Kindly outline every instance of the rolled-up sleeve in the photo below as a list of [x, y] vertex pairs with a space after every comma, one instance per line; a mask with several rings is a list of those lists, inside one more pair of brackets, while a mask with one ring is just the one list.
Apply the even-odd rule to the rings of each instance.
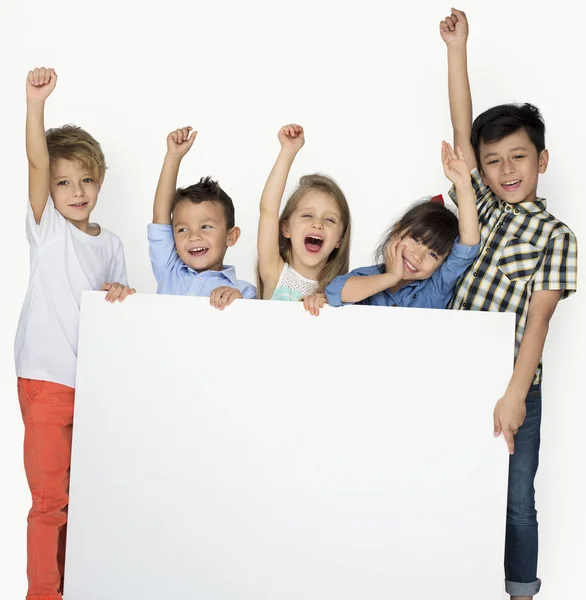
[[160, 283], [166, 271], [172, 267], [175, 260], [178, 259], [171, 225], [151, 223], [147, 229], [147, 235], [149, 243], [149, 255], [154, 276], [158, 283]]
[[241, 290], [242, 295], [244, 299], [256, 299], [257, 295], [256, 287], [251, 284], [244, 282], [244, 286]]
[[473, 263], [480, 251], [480, 243], [473, 246], [462, 245], [457, 237], [452, 247], [450, 254], [441, 266], [431, 277], [431, 282], [441, 295], [447, 296], [446, 303], [447, 303], [458, 280]]
[[350, 304], [354, 304], [349, 302], [343, 302], [341, 298], [341, 293], [346, 283], [350, 277], [359, 276], [367, 276], [378, 275], [382, 272], [378, 266], [371, 266], [358, 268], [346, 274], [337, 277], [328, 284], [324, 290], [329, 304], [330, 306], [337, 307]]

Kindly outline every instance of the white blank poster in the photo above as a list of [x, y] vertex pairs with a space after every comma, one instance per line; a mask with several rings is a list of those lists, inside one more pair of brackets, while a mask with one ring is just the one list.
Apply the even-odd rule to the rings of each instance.
[[66, 600], [113, 600], [179, 598], [214, 600], [317, 600], [460, 599], [493, 600], [501, 596], [508, 456], [504, 442], [492, 436], [492, 407], [505, 388], [512, 369], [514, 315], [372, 307], [326, 308], [318, 318], [310, 317], [298, 303], [239, 301], [220, 313], [203, 298], [136, 295], [121, 304], [107, 305], [103, 293], [85, 293], [83, 299], [73, 450], [65, 596]]

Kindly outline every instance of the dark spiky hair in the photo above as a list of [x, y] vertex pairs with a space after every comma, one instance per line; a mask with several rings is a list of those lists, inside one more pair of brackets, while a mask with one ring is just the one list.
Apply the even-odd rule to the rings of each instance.
[[228, 230], [232, 229], [235, 225], [235, 212], [232, 200], [220, 186], [217, 181], [213, 181], [210, 176], [203, 178], [196, 184], [183, 188], [177, 189], [172, 204], [172, 212], [180, 201], [190, 201], [196, 204], [199, 204], [206, 201], [220, 204], [224, 210], [226, 221], [226, 226]]

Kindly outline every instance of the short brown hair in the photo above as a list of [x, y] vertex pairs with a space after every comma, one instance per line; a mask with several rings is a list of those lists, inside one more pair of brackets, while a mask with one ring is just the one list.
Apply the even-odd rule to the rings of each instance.
[[104, 179], [106, 168], [105, 158], [99, 142], [85, 130], [80, 127], [69, 124], [62, 127], [49, 129], [46, 133], [47, 146], [51, 163], [59, 159], [71, 160], [81, 163], [93, 176], [95, 180], [100, 182]]

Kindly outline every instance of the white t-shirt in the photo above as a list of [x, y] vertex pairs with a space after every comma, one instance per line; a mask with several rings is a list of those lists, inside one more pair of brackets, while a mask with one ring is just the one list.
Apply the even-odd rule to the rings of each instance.
[[49, 197], [39, 225], [35, 221], [32, 209], [29, 202], [26, 224], [27, 237], [30, 245], [30, 273], [29, 284], [20, 317], [15, 340], [15, 360], [17, 377], [49, 381], [75, 388], [77, 352], [81, 294], [83, 290], [99, 290], [104, 282], [118, 282], [127, 285], [127, 278], [123, 246], [119, 237], [103, 228], [97, 236], [85, 234], [69, 222], [55, 209], [53, 202]]

